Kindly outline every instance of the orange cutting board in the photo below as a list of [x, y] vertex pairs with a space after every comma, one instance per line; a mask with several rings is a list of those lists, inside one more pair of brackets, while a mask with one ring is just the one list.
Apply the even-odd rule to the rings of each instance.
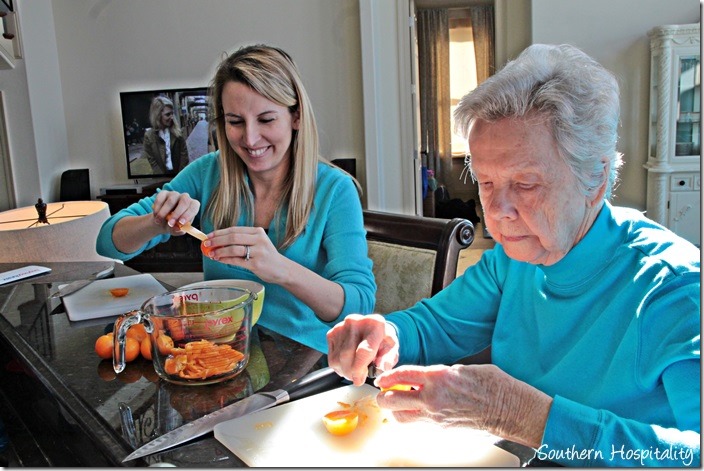
[[[484, 432], [466, 428], [443, 428], [436, 424], [424, 422], [398, 423], [387, 410], [380, 409], [376, 404], [375, 397], [379, 390], [367, 384], [360, 387], [346, 386], [218, 424], [214, 431], [215, 437], [249, 466], [266, 467], [408, 467], [413, 466], [430, 467], [441, 466], [464, 467], [518, 467], [520, 463], [518, 457], [494, 445], [498, 438]], [[344, 436], [333, 436], [325, 428], [321, 418], [328, 412], [346, 407], [339, 403], [348, 404], [360, 413], [360, 421], [356, 431]]]

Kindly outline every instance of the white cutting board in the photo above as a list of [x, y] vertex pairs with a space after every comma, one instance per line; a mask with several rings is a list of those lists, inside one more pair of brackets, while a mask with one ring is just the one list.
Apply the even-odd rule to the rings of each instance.
[[[389, 411], [380, 409], [374, 399], [379, 390], [366, 384], [360, 387], [346, 386], [215, 425], [214, 436], [249, 466], [264, 467], [408, 467], [413, 466], [430, 467], [441, 466], [464, 467], [518, 467], [520, 463], [518, 457], [494, 445], [498, 438], [487, 433], [465, 428], [443, 428], [436, 424], [424, 422], [402, 423], [395, 421]], [[357, 401], [356, 411], [361, 412], [359, 425], [355, 431], [346, 436], [334, 436], [325, 429], [322, 418], [326, 413], [343, 408], [338, 402], [352, 405]]]
[[[78, 321], [119, 315], [139, 308], [149, 297], [168, 292], [151, 274], [140, 274], [128, 276], [97, 280], [76, 292], [62, 298], [63, 303], [68, 316], [71, 321]], [[113, 297], [109, 290], [114, 288], [129, 288], [128, 294], [123, 297]]]

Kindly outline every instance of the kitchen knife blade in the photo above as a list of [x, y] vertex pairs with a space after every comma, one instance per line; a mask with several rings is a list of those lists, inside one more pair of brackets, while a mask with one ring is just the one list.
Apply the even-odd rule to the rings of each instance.
[[207, 240], [207, 235], [198, 229], [194, 227], [189, 223], [180, 226], [179, 229], [202, 241]]
[[272, 407], [282, 403], [295, 400], [330, 389], [336, 384], [341, 385], [342, 379], [332, 368], [326, 367], [315, 371], [290, 384], [283, 388], [269, 392], [262, 392], [251, 395], [225, 407], [179, 427], [155, 439], [136, 450], [125, 458], [124, 462], [165, 450], [211, 432], [217, 424], [229, 420]]
[[87, 279], [74, 281], [66, 285], [58, 291], [50, 296], [49, 299], [67, 296], [83, 288], [97, 279], [101, 279], [106, 277], [113, 273], [114, 269], [114, 264], [89, 276]]

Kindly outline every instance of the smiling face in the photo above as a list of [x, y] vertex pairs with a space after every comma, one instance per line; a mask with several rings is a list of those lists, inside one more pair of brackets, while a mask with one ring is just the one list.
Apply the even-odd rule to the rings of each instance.
[[247, 166], [250, 175], [285, 172], [290, 164], [293, 130], [298, 130], [299, 122], [297, 113], [291, 113], [288, 108], [267, 99], [243, 83], [231, 81], [223, 86], [222, 101], [227, 139], [230, 145]]
[[560, 156], [548, 123], [534, 116], [527, 118], [505, 118], [493, 123], [478, 121], [474, 124], [469, 136], [472, 170], [479, 185], [479, 194], [484, 213], [487, 229], [495, 240], [502, 245], [506, 254], [513, 259], [534, 264], [552, 265], [560, 260], [581, 239], [591, 226], [602, 204], [604, 185], [590, 197], [584, 196], [575, 175]]

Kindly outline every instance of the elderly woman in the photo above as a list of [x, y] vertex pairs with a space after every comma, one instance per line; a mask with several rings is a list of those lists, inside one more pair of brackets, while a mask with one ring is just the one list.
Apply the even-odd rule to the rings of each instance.
[[[498, 244], [446, 289], [408, 309], [386, 315], [350, 316], [328, 332], [329, 364], [356, 385], [363, 383], [370, 363], [386, 371], [375, 380], [381, 389], [397, 384], [412, 385], [411, 391], [392, 390], [378, 394], [378, 405], [391, 409], [400, 421], [429, 420], [448, 425], [481, 428], [501, 437], [536, 449], [536, 458], [573, 466], [700, 465], [700, 252], [696, 247], [635, 211], [608, 203], [622, 158], [616, 150], [619, 109], [618, 84], [611, 74], [573, 46], [532, 45], [506, 67], [462, 99], [455, 114], [458, 127], [468, 139], [471, 155], [471, 171], [478, 184], [487, 227]], [[491, 345], [491, 365], [470, 365], [454, 363]]]

